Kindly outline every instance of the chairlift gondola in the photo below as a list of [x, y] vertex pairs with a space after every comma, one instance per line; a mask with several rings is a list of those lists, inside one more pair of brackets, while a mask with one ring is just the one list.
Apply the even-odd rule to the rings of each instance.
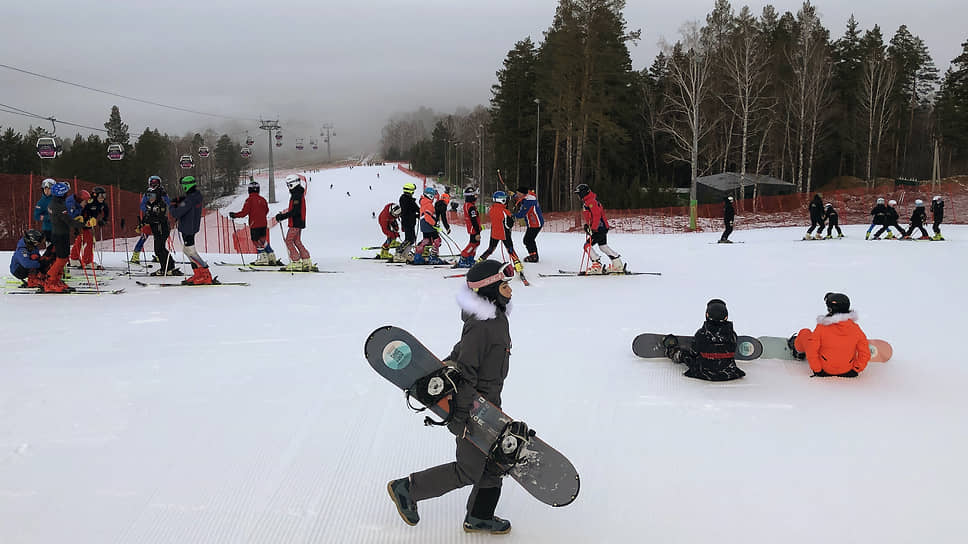
[[281, 140], [277, 140], [275, 144], [275, 145], [277, 148], [281, 148], [283, 144]]
[[182, 155], [179, 161], [179, 164], [182, 169], [190, 169], [195, 166], [193, 158], [191, 155]]
[[61, 155], [62, 149], [53, 137], [41, 137], [37, 140], [36, 147], [37, 155], [42, 159], [52, 159]]
[[246, 147], [250, 147], [254, 145], [254, 139], [250, 136], [247, 135], [245, 142]]
[[295, 146], [296, 149], [300, 151], [304, 149], [303, 139], [301, 138], [297, 138]]
[[124, 150], [122, 145], [117, 143], [113, 143], [108, 145], [107, 152], [107, 158], [112, 161], [121, 161], [124, 157]]
[[201, 158], [205, 158], [209, 157], [210, 153], [209, 147], [205, 146], [200, 146], [198, 150], [198, 153]]
[[277, 142], [282, 141], [283, 137], [283, 136], [280, 130], [275, 133], [275, 138]]
[[240, 154], [242, 158], [247, 159], [251, 156], [251, 152], [249, 148], [248, 147], [244, 147], [240, 149]]
[[313, 150], [318, 150], [318, 144], [313, 140], [311, 140], [310, 143]]

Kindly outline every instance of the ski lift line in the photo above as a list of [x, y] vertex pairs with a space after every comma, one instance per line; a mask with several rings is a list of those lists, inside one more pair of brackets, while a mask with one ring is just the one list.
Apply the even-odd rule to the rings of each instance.
[[15, 114], [27, 117], [32, 117], [37, 119], [41, 119], [79, 128], [80, 128], [107, 133], [108, 131], [102, 128], [91, 127], [66, 121], [52, 117], [43, 116], [4, 104], [0, 103], [0, 108], [9, 108], [9, 110], [17, 110], [13, 111], [3, 110], [9, 113]]
[[258, 121], [258, 119], [234, 117], [211, 113], [174, 106], [128, 96], [113, 92], [95, 88], [80, 84], [45, 75], [8, 65], [0, 63], [0, 68], [4, 68], [37, 77], [88, 90], [137, 102], [178, 111], [232, 120], [247, 121]]

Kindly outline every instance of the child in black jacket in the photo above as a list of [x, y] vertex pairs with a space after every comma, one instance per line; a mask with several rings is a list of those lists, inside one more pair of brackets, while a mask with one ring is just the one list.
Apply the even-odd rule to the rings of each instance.
[[704, 324], [694, 335], [692, 349], [680, 347], [677, 338], [671, 334], [664, 337], [663, 344], [666, 348], [666, 355], [675, 362], [685, 364], [688, 368], [684, 376], [711, 381], [727, 381], [745, 377], [745, 372], [737, 367], [734, 360], [737, 343], [737, 338], [731, 322], [727, 320], [728, 314], [725, 302], [719, 299], [712, 299], [707, 304]]
[[922, 234], [921, 239], [930, 239], [927, 231], [924, 227], [927, 217], [923, 201], [919, 199], [915, 200], [915, 208], [911, 218], [911, 222], [907, 231], [902, 238], [906, 239], [910, 239], [915, 228], [919, 228]]

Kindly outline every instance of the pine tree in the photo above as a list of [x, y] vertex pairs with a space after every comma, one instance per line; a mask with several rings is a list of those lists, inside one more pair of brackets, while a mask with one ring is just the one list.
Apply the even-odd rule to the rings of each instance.
[[126, 152], [129, 148], [129, 129], [128, 125], [123, 123], [121, 117], [118, 106], [114, 105], [111, 109], [109, 120], [103, 125], [108, 132], [107, 139], [110, 143], [117, 143], [122, 145]]

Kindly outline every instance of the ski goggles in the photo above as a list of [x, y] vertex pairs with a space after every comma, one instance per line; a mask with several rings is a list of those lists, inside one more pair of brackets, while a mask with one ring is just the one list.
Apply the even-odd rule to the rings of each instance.
[[500, 281], [507, 282], [511, 281], [515, 275], [514, 265], [510, 263], [505, 263], [496, 274], [474, 282], [468, 282], [467, 284], [470, 289], [475, 290], [479, 289]]

